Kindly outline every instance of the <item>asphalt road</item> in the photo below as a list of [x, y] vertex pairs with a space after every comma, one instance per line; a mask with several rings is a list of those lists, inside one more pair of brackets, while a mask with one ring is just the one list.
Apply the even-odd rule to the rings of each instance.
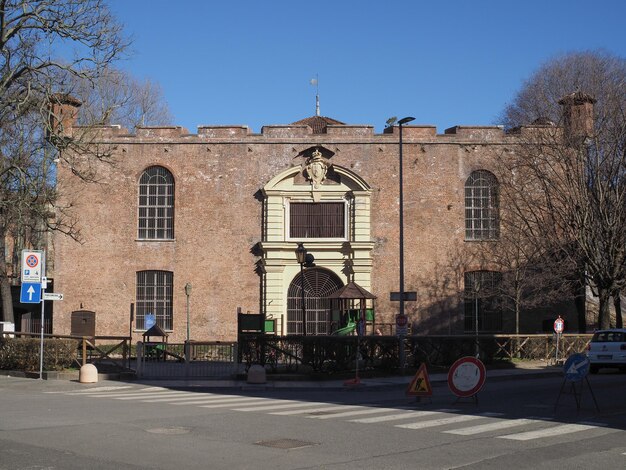
[[111, 381], [95, 384], [0, 377], [0, 469], [309, 469], [447, 469], [458, 468], [477, 469], [528, 468], [609, 469], [626, 467], [626, 374], [608, 373], [590, 376], [581, 393], [579, 410], [569, 382], [561, 394], [562, 377], [527, 378], [514, 376], [506, 380], [487, 381], [477, 398], [457, 401], [445, 384], [434, 384], [432, 400], [406, 397], [404, 387], [373, 389], [316, 390], [228, 390], [197, 387], [177, 389]]

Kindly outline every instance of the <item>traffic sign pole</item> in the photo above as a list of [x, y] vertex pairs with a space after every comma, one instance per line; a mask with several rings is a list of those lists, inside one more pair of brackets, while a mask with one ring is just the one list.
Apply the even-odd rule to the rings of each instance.
[[[43, 368], [44, 346], [44, 331], [45, 309], [45, 303], [43, 299], [47, 285], [47, 278], [42, 276], [41, 283], [41, 291], [42, 295], [41, 308], [41, 326], [40, 330], [41, 334], [40, 341], [40, 362], [39, 379], [41, 380], [43, 377]], [[42, 252], [41, 259], [42, 272], [45, 273], [45, 252]]]
[[556, 336], [556, 345], [555, 360], [555, 364], [558, 363], [559, 344], [561, 335], [564, 330], [564, 321], [561, 317], [560, 314], [556, 320], [555, 319], [554, 325], [554, 329]]

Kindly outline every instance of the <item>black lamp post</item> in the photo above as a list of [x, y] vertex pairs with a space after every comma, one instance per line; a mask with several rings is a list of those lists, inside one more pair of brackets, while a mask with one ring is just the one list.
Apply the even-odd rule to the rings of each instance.
[[399, 316], [405, 316], [404, 303], [405, 299], [404, 286], [404, 238], [403, 207], [403, 125], [414, 120], [414, 117], [406, 117], [398, 121], [399, 131], [399, 284], [400, 297]]
[[[399, 131], [399, 284], [400, 282], [399, 291], [400, 296], [399, 305], [399, 318], [405, 320], [405, 313], [404, 304], [405, 300], [404, 281], [404, 234], [403, 211], [403, 125], [414, 120], [414, 117], [406, 117], [398, 121]], [[399, 358], [401, 370], [404, 370], [405, 362], [405, 355], [404, 342], [401, 335], [399, 341]]]
[[190, 343], [190, 297], [192, 289], [192, 283], [186, 283], [184, 287], [186, 298], [186, 314], [187, 318], [186, 333], [186, 341], [185, 356], [188, 361], [190, 357], [189, 353]]
[[304, 280], [303, 271], [304, 265], [307, 260], [307, 251], [303, 245], [303, 243], [298, 243], [297, 249], [295, 250], [297, 261], [300, 265], [301, 270], [301, 294], [302, 316], [302, 334], [306, 337], [306, 310], [305, 301]]

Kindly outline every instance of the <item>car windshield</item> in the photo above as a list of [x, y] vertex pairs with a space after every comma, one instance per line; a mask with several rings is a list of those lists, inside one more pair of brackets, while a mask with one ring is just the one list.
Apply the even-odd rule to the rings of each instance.
[[625, 337], [624, 333], [620, 332], [608, 331], [599, 332], [595, 333], [591, 340], [594, 342], [625, 342]]

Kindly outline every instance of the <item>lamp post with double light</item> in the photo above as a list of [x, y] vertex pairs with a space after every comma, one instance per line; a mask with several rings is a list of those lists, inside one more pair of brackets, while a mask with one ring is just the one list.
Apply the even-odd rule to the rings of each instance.
[[305, 294], [304, 287], [304, 278], [303, 273], [304, 265], [307, 260], [307, 251], [302, 243], [298, 243], [298, 245], [295, 251], [296, 255], [297, 261], [300, 265], [301, 280], [301, 295], [302, 317], [302, 333], [305, 337], [307, 333], [306, 316]]

